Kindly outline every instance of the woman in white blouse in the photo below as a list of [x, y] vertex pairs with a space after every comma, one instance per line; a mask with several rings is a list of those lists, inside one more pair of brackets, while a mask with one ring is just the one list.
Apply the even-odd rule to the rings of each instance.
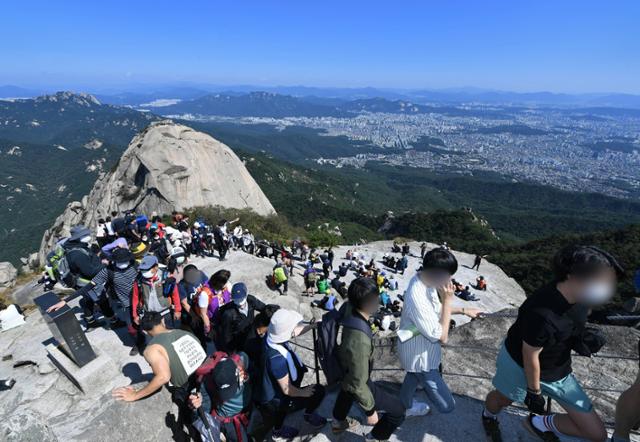
[[452, 394], [440, 374], [441, 354], [441, 344], [447, 342], [452, 314], [464, 314], [472, 318], [476, 317], [481, 311], [474, 309], [453, 307], [454, 289], [451, 279], [458, 269], [457, 260], [449, 250], [438, 248], [425, 254], [422, 269], [412, 278], [404, 295], [404, 305], [400, 325], [400, 330], [411, 332], [414, 336], [399, 344], [399, 354], [402, 367], [407, 371], [401, 390], [401, 398], [406, 408], [408, 417], [426, 414], [431, 410], [426, 403], [415, 401], [413, 397], [418, 384], [422, 385], [430, 401], [442, 413], [449, 413], [456, 407]]

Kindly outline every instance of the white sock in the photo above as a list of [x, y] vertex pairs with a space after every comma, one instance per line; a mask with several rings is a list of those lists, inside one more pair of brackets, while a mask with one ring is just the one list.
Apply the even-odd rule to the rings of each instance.
[[485, 406], [485, 408], [483, 410], [483, 416], [487, 418], [496, 419], [497, 419], [498, 415], [499, 414], [494, 414], [488, 411]]
[[563, 435], [558, 430], [555, 425], [554, 420], [554, 413], [549, 415], [537, 415], [533, 417], [532, 421], [532, 425], [539, 430], [543, 432], [552, 432], [557, 435]]

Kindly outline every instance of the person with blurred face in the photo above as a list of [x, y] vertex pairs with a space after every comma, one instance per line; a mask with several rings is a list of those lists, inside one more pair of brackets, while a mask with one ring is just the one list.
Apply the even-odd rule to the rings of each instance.
[[439, 369], [441, 362], [441, 343], [447, 343], [452, 314], [462, 314], [474, 318], [481, 312], [477, 309], [452, 307], [455, 291], [452, 279], [458, 268], [458, 263], [454, 255], [448, 250], [439, 247], [425, 254], [422, 268], [411, 280], [404, 296], [405, 302], [401, 317], [400, 330], [411, 331], [411, 337], [399, 343], [399, 354], [402, 367], [407, 371], [401, 390], [400, 396], [407, 411], [407, 417], [425, 415], [430, 411], [429, 404], [412, 400], [418, 384], [422, 385], [431, 403], [442, 413], [450, 413], [455, 409], [455, 403], [449, 388], [442, 378]]
[[[597, 352], [604, 342], [593, 329], [585, 328], [589, 308], [609, 302], [614, 294], [617, 280], [624, 271], [612, 255], [594, 246], [567, 246], [559, 251], [553, 260], [554, 280], [529, 297], [520, 307], [517, 319], [510, 329], [498, 356], [496, 372], [493, 382], [495, 389], [487, 397], [482, 418], [487, 436], [494, 442], [502, 440], [497, 419], [498, 412], [513, 402], [524, 403], [531, 413], [523, 425], [533, 434], [543, 440], [550, 441], [560, 440], [558, 436], [571, 436], [597, 442], [605, 441], [607, 435], [603, 422], [594, 410], [591, 401], [573, 374], [571, 364], [572, 349], [585, 356]], [[546, 414], [544, 393], [564, 408], [565, 414]]]

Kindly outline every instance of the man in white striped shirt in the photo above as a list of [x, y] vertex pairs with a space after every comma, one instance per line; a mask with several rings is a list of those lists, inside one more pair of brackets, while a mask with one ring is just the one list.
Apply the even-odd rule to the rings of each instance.
[[425, 254], [422, 268], [411, 280], [404, 296], [404, 304], [399, 330], [410, 333], [411, 338], [404, 340], [399, 344], [399, 354], [402, 367], [407, 371], [401, 390], [400, 396], [407, 410], [407, 417], [427, 414], [431, 410], [426, 403], [415, 401], [413, 397], [418, 384], [422, 385], [430, 401], [442, 413], [450, 413], [455, 407], [454, 399], [440, 372], [441, 356], [441, 344], [447, 342], [452, 314], [464, 314], [474, 319], [480, 312], [476, 309], [460, 308], [453, 307], [454, 289], [451, 279], [458, 269], [457, 260], [451, 252], [443, 248], [437, 248]]

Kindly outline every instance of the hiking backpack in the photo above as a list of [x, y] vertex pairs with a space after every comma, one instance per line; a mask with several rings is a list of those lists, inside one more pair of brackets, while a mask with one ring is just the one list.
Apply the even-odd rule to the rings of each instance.
[[346, 303], [339, 309], [334, 309], [323, 315], [321, 321], [318, 325], [315, 345], [319, 363], [329, 386], [340, 381], [344, 375], [344, 371], [340, 364], [337, 353], [339, 347], [338, 342], [338, 337], [340, 330], [340, 326], [349, 328], [361, 331], [371, 338], [372, 334], [370, 326], [361, 320], [355, 318], [351, 315], [345, 316]]
[[287, 277], [285, 271], [283, 267], [276, 267], [274, 270], [273, 274], [275, 283], [279, 284], [282, 283], [287, 280]]
[[216, 394], [217, 388], [211, 376], [207, 376], [214, 372], [213, 371], [219, 362], [225, 359], [230, 358], [235, 363], [239, 386], [241, 386], [249, 380], [249, 375], [245, 368], [241, 357], [236, 352], [230, 355], [227, 353], [222, 351], [218, 351], [205, 360], [205, 362], [195, 371], [196, 381], [199, 385], [204, 382], [206, 389], [215, 405], [220, 405], [221, 403]]
[[[68, 250], [64, 246], [68, 239], [64, 239], [57, 243], [53, 252], [49, 254], [47, 258], [48, 264], [51, 269], [50, 277], [51, 276], [62, 285], [67, 288], [76, 288], [80, 278], [75, 274], [71, 270], [67, 257]], [[83, 248], [77, 248], [81, 252], [88, 255], [88, 251]]]

